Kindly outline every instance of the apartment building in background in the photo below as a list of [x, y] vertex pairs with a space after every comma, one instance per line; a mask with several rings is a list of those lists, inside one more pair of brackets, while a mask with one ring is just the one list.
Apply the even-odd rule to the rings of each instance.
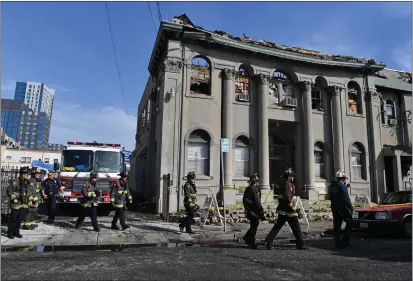
[[[412, 156], [411, 151], [412, 77], [411, 73], [386, 69], [384, 64], [371, 59], [361, 59], [349, 56], [329, 55], [316, 51], [276, 44], [268, 41], [234, 36], [222, 31], [209, 31], [193, 24], [186, 14], [161, 23], [148, 67], [150, 75], [139, 105], [136, 141], [136, 148], [131, 157], [131, 183], [144, 198], [157, 202], [157, 212], [175, 211], [182, 206], [182, 187], [186, 174], [192, 170], [197, 174], [197, 187], [201, 204], [211, 188], [217, 194], [221, 181], [240, 190], [225, 190], [226, 204], [236, 204], [242, 201], [242, 189], [248, 185], [248, 177], [255, 172], [259, 174], [261, 186], [265, 192], [275, 185], [282, 185], [282, 172], [292, 166], [296, 173], [296, 190], [301, 197], [312, 199], [328, 199], [328, 188], [337, 170], [344, 171], [349, 178], [351, 198], [361, 193], [377, 202], [388, 192], [411, 188]], [[221, 169], [220, 142], [222, 138], [228, 139], [230, 150], [223, 156], [224, 174]], [[172, 186], [168, 191], [161, 178], [170, 173]]]

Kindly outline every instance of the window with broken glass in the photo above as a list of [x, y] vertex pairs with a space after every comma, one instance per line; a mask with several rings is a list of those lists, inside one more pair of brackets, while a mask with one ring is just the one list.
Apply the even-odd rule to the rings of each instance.
[[205, 59], [201, 57], [195, 57], [192, 61], [191, 69], [190, 88], [190, 92], [195, 94], [199, 94], [210, 95], [210, 66], [206, 59]]
[[385, 111], [387, 116], [387, 120], [394, 119], [395, 119], [395, 109], [394, 102], [391, 100], [387, 100], [386, 103], [386, 107]]
[[238, 72], [236, 73], [235, 78], [235, 92], [237, 100], [238, 101], [245, 102], [249, 102], [249, 88], [250, 76], [248, 72], [245, 68], [241, 67], [240, 67]]
[[319, 84], [316, 83], [312, 88], [311, 95], [312, 105], [312, 109], [315, 110], [322, 110], [322, 90]]
[[353, 82], [349, 82], [347, 90], [348, 96], [348, 111], [351, 113], [362, 114], [361, 99], [361, 92], [357, 84]]
[[278, 105], [280, 101], [279, 93], [278, 88], [278, 81], [275, 77], [271, 77], [269, 81], [269, 104]]
[[[294, 97], [293, 89], [293, 84], [291, 78], [285, 73], [281, 71], [275, 71], [273, 74], [272, 78], [269, 80], [273, 81], [270, 83], [277, 85], [278, 94], [278, 103], [283, 103], [284, 105], [286, 100], [287, 104], [294, 104], [296, 103], [292, 100]], [[274, 102], [277, 101], [277, 99], [274, 99]]]

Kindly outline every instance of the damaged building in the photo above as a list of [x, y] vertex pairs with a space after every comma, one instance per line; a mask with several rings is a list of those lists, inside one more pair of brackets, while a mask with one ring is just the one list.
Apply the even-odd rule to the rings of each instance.
[[[326, 54], [316, 51], [276, 44], [268, 41], [234, 36], [222, 31], [208, 31], [196, 25], [184, 14], [169, 21], [162, 21], [149, 64], [150, 75], [139, 105], [136, 141], [136, 148], [131, 157], [131, 172], [132, 188], [147, 200], [156, 202], [156, 212], [177, 211], [182, 205], [182, 188], [187, 172], [195, 171], [200, 202], [209, 191], [218, 192], [221, 181], [234, 188], [225, 191], [226, 204], [235, 204], [240, 202], [250, 174], [258, 172], [263, 191], [282, 184], [281, 174], [290, 165], [296, 172], [297, 193], [306, 199], [328, 199], [328, 187], [336, 171], [344, 171], [349, 178], [351, 197], [363, 193], [377, 203], [388, 192], [411, 188], [411, 151], [412, 75], [408, 73], [386, 69], [384, 64], [368, 59]], [[221, 172], [220, 138], [229, 139], [230, 151], [224, 154], [224, 173]], [[166, 189], [165, 174], [170, 174], [171, 189]]]

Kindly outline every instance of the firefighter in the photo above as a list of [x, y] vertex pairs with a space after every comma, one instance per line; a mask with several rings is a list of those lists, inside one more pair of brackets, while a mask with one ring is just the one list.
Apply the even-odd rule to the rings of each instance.
[[115, 209], [115, 214], [113, 218], [112, 223], [111, 229], [118, 230], [117, 222], [119, 218], [119, 220], [123, 230], [130, 228], [125, 222], [125, 208], [127, 201], [130, 205], [132, 202], [132, 197], [130, 194], [128, 180], [128, 171], [123, 171], [119, 174], [120, 178], [116, 183], [112, 186], [110, 194], [110, 199], [112, 204]]
[[197, 192], [195, 182], [196, 176], [194, 172], [189, 172], [187, 175], [187, 181], [184, 185], [183, 187], [184, 193], [184, 204], [187, 214], [186, 219], [185, 217], [179, 226], [181, 232], [184, 232], [184, 227], [187, 234], [188, 233], [194, 233], [191, 227], [195, 212], [197, 196]]
[[80, 201], [80, 206], [81, 204], [82, 209], [78, 218], [76, 222], [75, 228], [80, 228], [89, 211], [90, 212], [90, 216], [94, 232], [99, 232], [100, 230], [97, 219], [97, 210], [99, 202], [101, 195], [99, 190], [97, 186], [97, 181], [98, 175], [95, 171], [90, 173], [89, 181], [84, 183], [82, 187], [82, 193], [81, 191], [83, 197]]
[[34, 168], [32, 168], [30, 181], [31, 185], [30, 186], [31, 190], [30, 191], [31, 195], [29, 196], [28, 211], [25, 220], [23, 224], [23, 228], [26, 229], [31, 230], [35, 229], [38, 225], [36, 224], [36, 220], [37, 218], [40, 194], [41, 179], [40, 178], [40, 170], [39, 172], [35, 166]]
[[59, 180], [55, 178], [55, 171], [53, 170], [49, 170], [48, 174], [48, 178], [45, 179], [42, 184], [42, 194], [44, 199], [45, 199], [48, 211], [48, 218], [47, 222], [53, 224], [55, 219], [56, 214], [56, 210], [57, 204], [56, 205], [57, 197], [60, 190], [61, 193], [61, 185]]
[[8, 223], [8, 239], [14, 239], [14, 237], [21, 238], [20, 229], [21, 224], [25, 219], [27, 212], [31, 187], [29, 186], [31, 185], [28, 179], [29, 174], [28, 167], [21, 167], [19, 173], [19, 178], [12, 180], [7, 190], [7, 193], [10, 198], [10, 205], [11, 211]]
[[296, 241], [296, 249], [301, 250], [305, 250], [309, 248], [305, 245], [303, 239], [301, 229], [298, 218], [298, 214], [294, 206], [293, 197], [295, 194], [295, 188], [293, 184], [295, 175], [292, 168], [288, 168], [288, 169], [284, 171], [283, 176], [285, 183], [284, 188], [281, 188], [281, 193], [278, 199], [278, 206], [276, 212], [278, 215], [277, 221], [266, 238], [264, 242], [264, 246], [269, 250], [271, 249], [273, 241], [279, 232], [287, 221], [295, 237]]
[[[335, 247], [340, 249], [345, 248], [350, 246], [349, 242], [351, 237], [352, 227], [352, 215], [354, 208], [351, 202], [348, 192], [349, 184], [346, 185], [346, 181], [347, 177], [343, 172], [337, 171], [335, 175], [335, 180], [330, 187], [331, 205], [333, 216], [333, 229], [334, 235]], [[346, 224], [343, 237], [341, 237], [341, 225], [344, 220]]]
[[258, 249], [255, 243], [255, 239], [258, 227], [261, 221], [265, 220], [264, 211], [261, 202], [261, 192], [259, 186], [259, 181], [258, 174], [255, 174], [250, 177], [249, 186], [244, 190], [243, 200], [244, 210], [247, 218], [250, 222], [250, 227], [243, 239], [247, 244], [249, 248], [254, 249]]

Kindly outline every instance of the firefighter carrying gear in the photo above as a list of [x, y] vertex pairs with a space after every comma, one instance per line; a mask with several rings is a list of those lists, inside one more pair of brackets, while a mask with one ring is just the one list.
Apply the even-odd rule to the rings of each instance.
[[281, 196], [278, 197], [278, 206], [276, 212], [278, 215], [277, 221], [267, 236], [265, 240], [264, 245], [267, 249], [271, 249], [272, 244], [275, 238], [279, 232], [287, 221], [295, 237], [296, 241], [296, 248], [299, 250], [303, 250], [308, 249], [304, 244], [301, 229], [298, 218], [298, 214], [297, 211], [293, 205], [293, 198], [295, 194], [295, 188], [292, 183], [295, 174], [292, 168], [288, 168], [283, 174], [285, 182], [284, 188], [281, 188]]
[[[335, 176], [337, 180], [331, 184], [329, 192], [331, 201], [331, 207], [333, 215], [333, 225], [334, 239], [336, 248], [344, 248], [349, 245], [352, 229], [352, 215], [354, 208], [351, 202], [348, 192], [348, 188], [345, 183], [346, 176], [342, 171], [338, 171]], [[341, 237], [341, 225], [344, 220], [346, 224], [343, 237]]]
[[111, 229], [119, 230], [117, 223], [119, 218], [123, 230], [124, 230], [130, 227], [125, 223], [125, 209], [126, 203], [132, 204], [132, 195], [131, 197], [127, 178], [128, 174], [127, 171], [123, 171], [120, 175], [121, 179], [117, 180], [115, 184], [112, 187], [110, 193], [110, 199], [112, 204], [115, 209], [115, 216], [113, 217]]
[[8, 185], [7, 193], [10, 198], [10, 205], [11, 211], [8, 224], [8, 236], [10, 239], [14, 239], [14, 237], [21, 238], [22, 236], [20, 233], [20, 228], [22, 221], [24, 221], [27, 213], [27, 209], [29, 204], [29, 197], [34, 195], [30, 193], [33, 189], [29, 186], [31, 185], [27, 178], [29, 172], [27, 167], [22, 167], [19, 172], [20, 176], [19, 178], [11, 181], [9, 187]]
[[54, 223], [56, 212], [56, 206], [57, 208], [56, 202], [59, 191], [61, 189], [61, 185], [59, 180], [55, 178], [54, 177], [54, 171], [50, 170], [48, 176], [48, 178], [43, 181], [41, 189], [42, 189], [42, 193], [45, 195], [45, 199], [48, 211], [48, 218], [47, 222], [50, 223]]
[[90, 211], [90, 217], [92, 222], [93, 230], [99, 233], [100, 229], [97, 220], [97, 209], [101, 196], [100, 192], [97, 186], [97, 180], [96, 182], [98, 176], [96, 172], [91, 172], [89, 181], [83, 184], [81, 193], [83, 197], [81, 198], [80, 202], [80, 206], [83, 207], [79, 216], [77, 220], [75, 228], [79, 228], [87, 215]]
[[184, 204], [187, 214], [186, 218], [183, 219], [179, 226], [181, 232], [183, 232], [185, 227], [186, 232], [189, 233], [193, 233], [192, 229], [191, 228], [192, 222], [195, 215], [195, 209], [197, 197], [197, 193], [196, 186], [194, 181], [196, 177], [195, 173], [190, 171], [187, 175], [187, 181], [184, 185], [183, 187], [184, 197]]
[[264, 210], [261, 203], [261, 193], [258, 186], [259, 181], [258, 174], [255, 174], [251, 176], [249, 181], [250, 185], [245, 189], [243, 197], [243, 202], [245, 213], [247, 218], [250, 222], [250, 227], [243, 239], [247, 244], [249, 248], [256, 249], [257, 247], [255, 244], [257, 230], [260, 222], [260, 220], [265, 220]]

